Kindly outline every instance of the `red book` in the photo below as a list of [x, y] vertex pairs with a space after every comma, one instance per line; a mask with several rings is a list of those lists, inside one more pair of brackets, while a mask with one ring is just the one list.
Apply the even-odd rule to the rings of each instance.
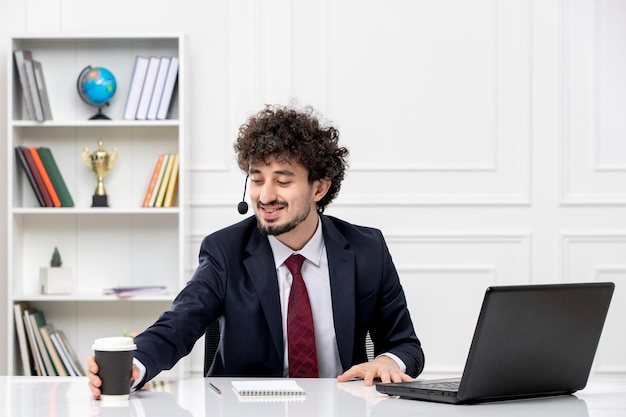
[[30, 147], [30, 152], [39, 172], [52, 201], [54, 207], [61, 207], [61, 203], [56, 191], [42, 162], [40, 156], [36, 147]]
[[52, 200], [40, 174], [35, 162], [29, 149], [25, 147], [19, 147], [25, 158], [35, 181], [45, 203], [45, 207], [54, 207]]

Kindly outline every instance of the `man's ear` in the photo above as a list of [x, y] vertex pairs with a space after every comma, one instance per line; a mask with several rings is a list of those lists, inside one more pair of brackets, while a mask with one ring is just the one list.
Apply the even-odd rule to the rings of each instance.
[[314, 201], [317, 202], [321, 200], [327, 193], [332, 183], [332, 181], [328, 179], [320, 179], [322, 180], [318, 180], [314, 181], [313, 186], [314, 193], [313, 198], [314, 196]]

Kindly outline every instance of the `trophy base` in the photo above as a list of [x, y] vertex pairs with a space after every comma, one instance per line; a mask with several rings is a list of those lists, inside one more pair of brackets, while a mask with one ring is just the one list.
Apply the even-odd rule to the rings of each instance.
[[107, 195], [93, 195], [92, 200], [92, 207], [109, 207], [108, 204], [108, 200]]

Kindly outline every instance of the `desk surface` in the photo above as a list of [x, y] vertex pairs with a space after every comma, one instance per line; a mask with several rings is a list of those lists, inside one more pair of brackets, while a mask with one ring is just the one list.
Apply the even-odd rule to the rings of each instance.
[[[2, 376], [0, 380], [0, 394], [5, 416], [97, 416], [152, 417], [156, 416], [179, 417], [250, 417], [304, 417], [311, 416], [372, 417], [377, 416], [386, 417], [407, 415], [432, 416], [461, 416], [484, 417], [510, 415], [540, 417], [593, 417], [626, 415], [626, 379], [592, 379], [585, 389], [569, 396], [463, 406], [438, 404], [390, 397], [380, 394], [372, 387], [365, 387], [361, 381], [338, 383], [333, 379], [297, 379], [307, 394], [305, 400], [277, 401], [269, 402], [257, 401], [243, 402], [231, 391], [231, 378], [194, 378], [168, 383], [162, 386], [132, 394], [130, 401], [121, 402], [118, 407], [109, 407], [101, 401], [92, 401], [85, 377], [18, 377]], [[222, 390], [221, 396], [208, 387], [210, 382]]]

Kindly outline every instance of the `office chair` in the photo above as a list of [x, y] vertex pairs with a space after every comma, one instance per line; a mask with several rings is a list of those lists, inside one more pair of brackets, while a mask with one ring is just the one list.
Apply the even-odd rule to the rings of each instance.
[[204, 370], [204, 375], [207, 375], [213, 361], [220, 339], [220, 334], [219, 319], [217, 319], [207, 327], [205, 331], [205, 347]]

